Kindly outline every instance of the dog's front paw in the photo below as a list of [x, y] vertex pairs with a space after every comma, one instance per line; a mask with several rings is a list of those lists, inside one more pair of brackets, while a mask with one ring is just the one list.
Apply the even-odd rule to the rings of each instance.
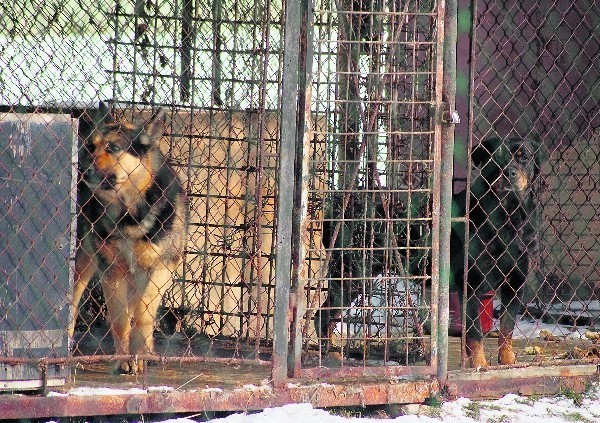
[[516, 363], [516, 355], [511, 345], [507, 344], [504, 344], [499, 347], [498, 359], [499, 365], [510, 365]]
[[470, 367], [477, 369], [482, 368], [487, 368], [489, 364], [488, 363], [483, 352], [471, 355], [470, 360]]
[[143, 360], [134, 359], [129, 360], [117, 361], [113, 362], [112, 369], [112, 374], [117, 374], [134, 375], [143, 373], [144, 368], [144, 364]]
[[474, 368], [484, 368], [488, 367], [488, 363], [486, 359], [482, 341], [467, 340], [467, 353], [470, 358], [470, 366]]

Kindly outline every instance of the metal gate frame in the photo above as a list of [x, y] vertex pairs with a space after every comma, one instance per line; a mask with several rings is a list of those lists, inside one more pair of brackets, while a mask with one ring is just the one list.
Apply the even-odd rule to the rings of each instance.
[[[305, 220], [307, 216], [308, 164], [304, 152], [308, 151], [311, 137], [311, 87], [312, 41], [311, 0], [303, 0], [302, 10], [296, 11], [292, 22], [302, 20], [301, 28], [309, 28], [306, 33], [286, 27], [286, 41], [300, 39], [298, 50], [285, 48], [284, 61], [284, 72], [290, 64], [286, 61], [294, 54], [292, 66], [297, 66], [299, 77], [284, 78], [283, 86], [281, 143], [278, 230], [277, 293], [275, 305], [275, 346], [273, 379], [275, 384], [284, 384], [287, 380], [284, 375], [297, 378], [311, 378], [327, 375], [359, 377], [370, 376], [421, 378], [427, 380], [435, 375], [442, 384], [446, 376], [448, 337], [448, 308], [449, 240], [452, 180], [453, 125], [449, 117], [453, 111], [455, 84], [452, 68], [455, 64], [454, 48], [446, 48], [456, 44], [456, 12], [451, 16], [445, 0], [436, 1], [437, 27], [435, 46], [435, 67], [436, 71], [434, 101], [431, 105], [434, 117], [433, 164], [432, 256], [431, 339], [431, 366], [394, 366], [345, 369], [339, 372], [329, 372], [325, 369], [315, 372], [302, 368], [301, 361], [302, 345], [301, 323], [303, 311], [299, 306], [299, 297], [303, 291], [299, 278], [302, 253], [301, 230], [306, 227]], [[284, 94], [297, 85], [299, 95], [288, 98]], [[276, 339], [283, 333], [288, 334], [289, 339]], [[287, 29], [293, 31], [291, 38], [287, 37]], [[289, 268], [293, 270], [288, 281]], [[294, 192], [293, 198], [287, 193]], [[286, 326], [291, 324], [289, 331]]]

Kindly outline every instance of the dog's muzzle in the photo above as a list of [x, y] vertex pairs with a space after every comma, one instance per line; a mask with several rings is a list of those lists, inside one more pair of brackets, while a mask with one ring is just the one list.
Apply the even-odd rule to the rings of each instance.
[[520, 169], [511, 166], [504, 169], [503, 174], [505, 179], [505, 183], [504, 190], [509, 191], [517, 191], [517, 192], [526, 190], [529, 184], [529, 181], [525, 172]]
[[83, 174], [83, 180], [89, 187], [93, 189], [110, 190], [114, 190], [117, 183], [117, 179], [116, 175], [112, 174], [106, 175], [92, 168], [86, 170]]

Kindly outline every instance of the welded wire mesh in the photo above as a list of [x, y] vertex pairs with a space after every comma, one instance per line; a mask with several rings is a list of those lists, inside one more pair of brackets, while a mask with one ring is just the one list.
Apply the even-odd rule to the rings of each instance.
[[[533, 359], [595, 357], [591, 343], [584, 335], [596, 332], [600, 312], [597, 301], [599, 272], [598, 262], [599, 240], [598, 214], [600, 203], [597, 187], [598, 183], [599, 74], [600, 70], [598, 29], [600, 10], [596, 1], [556, 1], [542, 8], [536, 1], [503, 2], [478, 1], [473, 22], [473, 67], [471, 97], [473, 107], [471, 140], [474, 145], [493, 137], [529, 138], [540, 142], [540, 178], [533, 188], [539, 216], [538, 251], [533, 254], [526, 283], [519, 298], [517, 324], [513, 334], [517, 361], [529, 361]], [[496, 363], [496, 349], [486, 349], [487, 360]], [[501, 314], [500, 300], [497, 294], [495, 316]], [[477, 259], [469, 265], [477, 271]]]
[[387, 2], [379, 1], [316, 1], [315, 5], [313, 103], [314, 118], [308, 169], [311, 179], [307, 190], [309, 207], [308, 225], [310, 238], [303, 270], [306, 310], [302, 331], [306, 355], [305, 366], [340, 366], [425, 363], [428, 356], [429, 340], [422, 327], [428, 315], [427, 262], [431, 245], [431, 210], [434, 118], [431, 106], [434, 97], [436, 48], [436, 1]]

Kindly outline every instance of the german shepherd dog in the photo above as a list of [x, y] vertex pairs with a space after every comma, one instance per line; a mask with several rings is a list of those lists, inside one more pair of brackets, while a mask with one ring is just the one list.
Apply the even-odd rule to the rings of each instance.
[[[107, 107], [100, 102], [97, 121], [91, 135], [84, 141], [80, 158], [80, 178], [78, 192], [78, 240], [75, 264], [75, 282], [72, 302], [69, 332], [73, 336], [79, 303], [86, 286], [95, 274], [99, 275], [108, 313], [108, 317], [117, 355], [146, 355], [154, 353], [153, 334], [158, 307], [175, 271], [181, 262], [187, 234], [187, 209], [184, 191], [175, 171], [169, 166], [160, 150], [160, 141], [165, 129], [165, 111], [159, 111], [144, 124], [114, 121]], [[114, 372], [134, 374], [143, 371], [144, 361], [135, 359], [115, 363]]]
[[[466, 316], [466, 351], [473, 367], [484, 367], [488, 365], [484, 354], [482, 331], [479, 316], [479, 306], [482, 294], [494, 290], [499, 297], [501, 304], [499, 347], [498, 361], [500, 365], [515, 364], [516, 357], [512, 347], [512, 338], [517, 313], [521, 306], [521, 298], [532, 261], [538, 250], [538, 239], [539, 219], [533, 186], [539, 174], [540, 162], [539, 144], [529, 139], [509, 138], [504, 140], [495, 138], [482, 142], [473, 149], [472, 162], [481, 172], [473, 181], [470, 188], [469, 226]], [[465, 236], [464, 225], [454, 223], [451, 234], [451, 272], [461, 300], [463, 295]], [[456, 195], [454, 199], [461, 216], [465, 214], [466, 190]]]

